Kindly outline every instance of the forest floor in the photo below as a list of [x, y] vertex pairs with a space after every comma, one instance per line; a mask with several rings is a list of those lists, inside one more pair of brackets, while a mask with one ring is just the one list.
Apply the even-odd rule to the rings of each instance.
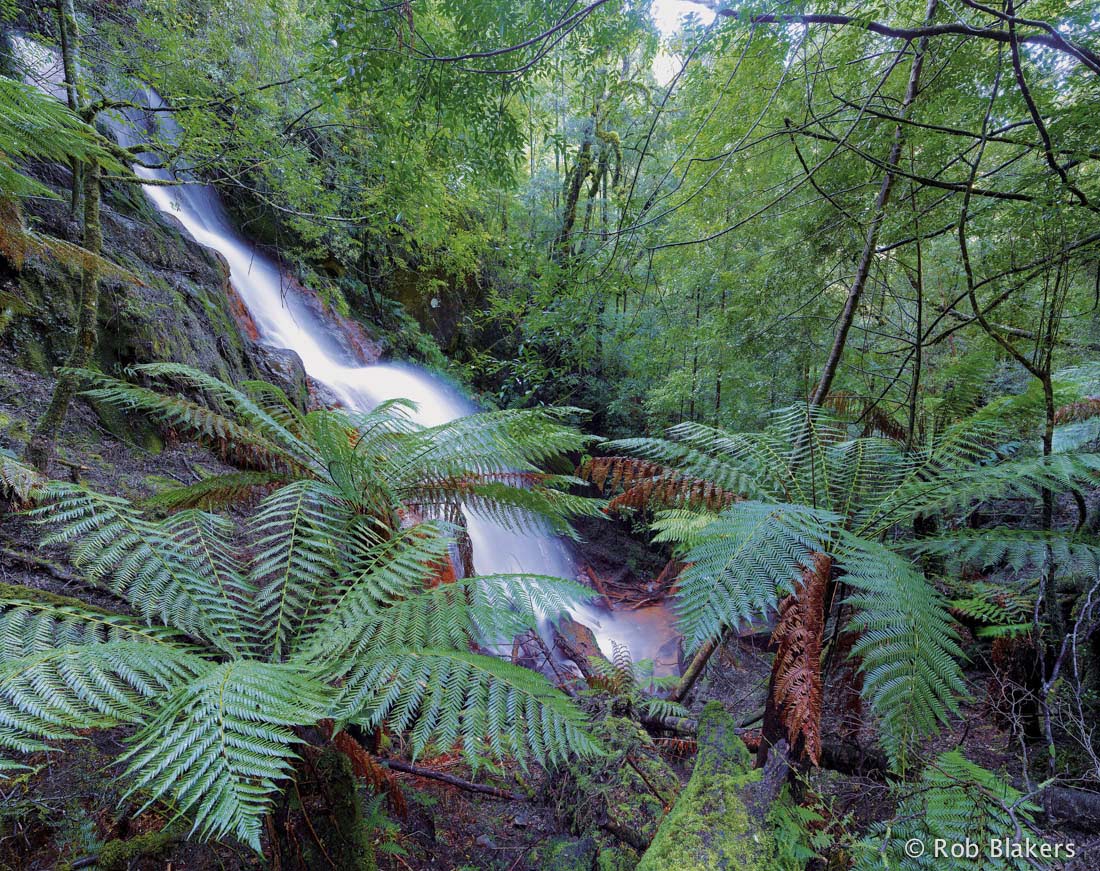
[[[539, 769], [472, 772], [455, 754], [417, 760], [421, 766], [528, 796], [524, 801], [494, 798], [406, 773], [395, 774], [407, 806], [406, 816], [375, 817], [379, 868], [390, 871], [540, 871], [546, 845], [582, 834], [569, 829], [574, 810], [556, 778]], [[106, 840], [130, 838], [163, 828], [168, 818], [157, 810], [138, 813], [136, 804], [122, 800], [118, 761], [125, 729], [89, 734], [88, 741], [61, 754], [31, 756], [34, 773], [9, 780], [0, 792], [0, 867], [30, 871], [63, 867], [95, 854]], [[103, 492], [134, 497], [149, 496], [168, 481], [187, 483], [225, 467], [217, 457], [191, 444], [170, 444], [152, 452], [116, 437], [86, 403], [77, 400], [59, 437], [54, 476], [75, 478]], [[125, 605], [82, 581], [65, 563], [62, 552], [39, 546], [42, 531], [26, 518], [7, 516], [0, 525], [0, 581], [83, 599], [108, 608], [125, 610]], [[968, 673], [973, 699], [959, 719], [936, 740], [937, 751], [958, 747], [980, 765], [1019, 777], [1020, 746], [988, 702], [989, 664], [975, 660]], [[717, 700], [739, 720], [751, 720], [760, 707], [771, 664], [767, 652], [736, 638], [720, 648], [687, 703], [696, 713], [708, 700]], [[823, 824], [841, 839], [894, 809], [890, 789], [883, 779], [820, 770], [807, 784], [825, 818]], [[664, 558], [645, 547], [619, 523], [587, 528], [581, 559], [601, 573], [635, 577], [641, 582], [659, 572]], [[0, 445], [18, 450], [50, 396], [51, 380], [5, 365], [0, 373]], [[263, 867], [260, 859], [241, 847], [174, 842], [158, 855], [131, 863], [130, 868], [239, 869]], [[667, 739], [654, 746], [683, 784], [693, 766], [689, 742]], [[844, 740], [852, 747], [871, 746], [869, 734], [847, 735], [845, 719], [851, 711], [828, 712], [825, 741]], [[1082, 851], [1085, 858], [1064, 868], [1074, 871], [1097, 871], [1100, 838]], [[1054, 841], [1075, 840], [1073, 832], [1044, 832]]]

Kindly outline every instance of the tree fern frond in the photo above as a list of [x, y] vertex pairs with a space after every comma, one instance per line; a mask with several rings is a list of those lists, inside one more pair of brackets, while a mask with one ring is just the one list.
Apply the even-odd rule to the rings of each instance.
[[438, 476], [458, 476], [474, 472], [539, 471], [546, 463], [585, 449], [594, 439], [559, 421], [578, 409], [519, 409], [476, 413], [421, 431], [422, 448], [408, 456], [404, 476], [411, 482], [426, 474]]
[[304, 480], [287, 485], [264, 499], [250, 522], [250, 530], [256, 550], [250, 574], [251, 580], [258, 590], [256, 602], [257, 621], [255, 627], [273, 661], [278, 661], [287, 653], [294, 637], [310, 617], [312, 609], [342, 565], [337, 543], [342, 540], [342, 531], [351, 522], [348, 509], [331, 499], [328, 489], [319, 482]]
[[176, 537], [180, 528], [146, 521], [127, 500], [95, 493], [80, 486], [54, 482], [44, 492], [43, 505], [31, 512], [36, 521], [58, 528], [44, 541], [70, 545], [70, 559], [87, 577], [129, 602], [147, 622], [157, 617], [165, 624], [207, 641], [230, 655], [239, 655], [245, 646], [241, 609], [220, 578], [211, 577], [201, 559]]
[[172, 629], [156, 626], [145, 626], [124, 616], [91, 608], [76, 600], [69, 604], [33, 597], [29, 590], [25, 596], [15, 587], [0, 591], [0, 660], [14, 659], [61, 647], [97, 643], [104, 644], [119, 641], [150, 643], [172, 643], [181, 648], [187, 648], [186, 637]]
[[541, 619], [574, 609], [593, 595], [589, 588], [559, 578], [530, 574], [497, 574], [457, 580], [416, 594], [373, 613], [357, 612], [345, 605], [336, 614], [341, 623], [326, 620], [312, 636], [333, 652], [324, 658], [334, 663], [333, 677], [339, 677], [357, 658], [373, 649], [396, 648], [427, 648], [466, 650], [473, 644], [507, 640], [537, 627]]
[[[1002, 777], [971, 762], [956, 750], [941, 755], [927, 766], [918, 783], [896, 788], [899, 804], [894, 818], [873, 825], [870, 834], [855, 845], [855, 871], [879, 871], [884, 868], [903, 868], [915, 871], [968, 871], [978, 867], [992, 871], [1023, 871], [1047, 866], [1046, 862], [1008, 856], [998, 859], [991, 855], [990, 844], [1010, 838], [1014, 844], [1026, 838], [1040, 844], [1041, 839], [1034, 829], [1034, 814], [1041, 809], [1028, 801]], [[930, 848], [937, 843], [952, 845], [975, 844], [980, 852], [975, 856], [953, 856], [950, 850], [936, 851]], [[914, 840], [929, 849], [915, 857], [906, 847]]]
[[1040, 570], [1049, 565], [1056, 565], [1061, 575], [1083, 574], [1093, 576], [1100, 575], [1100, 539], [1084, 535], [1072, 536], [1023, 530], [1003, 529], [983, 530], [962, 530], [905, 543], [905, 550], [916, 555], [930, 555], [943, 559], [948, 569], [957, 570], [970, 566], [982, 569], [1007, 566], [1017, 572], [1028, 570]]
[[335, 656], [350, 648], [357, 651], [372, 637], [372, 629], [378, 621], [385, 621], [390, 610], [422, 592], [435, 573], [435, 566], [447, 555], [451, 540], [444, 525], [429, 521], [401, 530], [387, 540], [380, 540], [365, 529], [350, 542], [346, 568], [318, 593], [317, 605], [302, 620], [298, 631], [287, 639], [294, 655], [315, 660]]
[[317, 460], [316, 455], [305, 442], [299, 439], [248, 395], [229, 384], [196, 368], [177, 363], [161, 362], [134, 365], [129, 371], [161, 382], [178, 383], [199, 390], [223, 404], [240, 418], [242, 422], [265, 439], [275, 444], [302, 464], [309, 464]]
[[1077, 453], [1020, 459], [989, 466], [953, 470], [950, 475], [941, 475], [931, 480], [913, 480], [891, 496], [888, 508], [882, 511], [896, 516], [929, 515], [968, 507], [977, 502], [997, 498], [1019, 497], [1038, 500], [1045, 489], [1057, 492], [1076, 489], [1095, 480], [1100, 474], [1100, 454], [1085, 454]]
[[138, 411], [163, 424], [182, 431], [226, 457], [246, 466], [264, 469], [305, 468], [281, 446], [253, 430], [195, 401], [176, 395], [168, 395], [91, 370], [60, 370], [92, 387], [81, 392], [89, 399], [128, 412]]
[[249, 503], [269, 494], [273, 489], [291, 482], [293, 478], [283, 473], [264, 471], [244, 471], [209, 475], [192, 484], [166, 489], [143, 501], [148, 507], [175, 510], [196, 508], [208, 511], [219, 508]]
[[510, 756], [524, 764], [529, 757], [543, 764], [564, 759], [569, 752], [588, 757], [599, 749], [585, 731], [583, 715], [541, 675], [500, 660], [463, 651], [390, 649], [378, 651], [360, 661], [346, 680], [338, 716], [375, 728], [384, 722], [396, 731], [409, 730], [413, 754], [421, 754], [431, 741], [447, 748], [461, 741], [466, 756], [475, 762], [488, 754], [500, 759]]
[[0, 76], [0, 191], [17, 196], [30, 195], [56, 197], [51, 190], [18, 171], [14, 164], [29, 157], [58, 162], [95, 160], [117, 171], [123, 170], [107, 148], [107, 143], [93, 127], [83, 121], [65, 105], [40, 89], [5, 76]]
[[792, 593], [812, 552], [827, 550], [831, 524], [838, 520], [836, 515], [799, 505], [775, 504], [745, 501], [727, 509], [699, 533], [697, 542], [682, 558], [689, 565], [680, 573], [675, 605], [687, 649], [694, 649], [709, 640], [718, 639], [723, 629], [766, 614], [776, 606], [779, 597]]
[[301, 437], [305, 418], [303, 413], [291, 400], [281, 387], [264, 381], [250, 380], [242, 383], [241, 386], [248, 395], [254, 399], [258, 406], [285, 429], [297, 437]]
[[933, 586], [906, 561], [882, 545], [841, 532], [833, 554], [843, 569], [843, 581], [854, 590], [846, 602], [857, 610], [849, 628], [861, 633], [850, 654], [861, 661], [863, 696], [880, 721], [882, 731], [881, 740], [893, 764], [901, 770], [907, 765], [911, 746], [958, 711], [957, 699], [965, 694], [965, 685], [958, 662], [963, 656], [946, 604]]
[[[485, 480], [478, 476], [427, 482], [406, 496], [408, 503], [430, 515], [440, 508], [452, 509], [465, 508], [508, 529], [519, 532], [552, 533], [575, 536], [569, 522], [571, 518], [583, 516], [601, 516], [603, 501], [573, 495], [561, 490], [576, 480], [563, 476], [546, 477], [528, 487], [502, 480], [494, 480], [499, 474]], [[510, 473], [506, 477], [523, 479], [518, 474]]]
[[292, 776], [293, 745], [301, 742], [290, 727], [318, 721], [327, 714], [327, 692], [320, 684], [286, 666], [250, 661], [235, 661], [218, 665], [177, 690], [135, 737], [132, 748], [122, 757], [129, 765], [124, 777], [129, 785], [126, 796], [142, 791], [150, 795], [145, 807], [163, 796], [170, 796], [178, 810], [194, 819], [192, 831], [203, 837], [217, 838], [232, 833], [259, 852], [262, 818], [271, 810], [280, 782]]
[[168, 644], [116, 641], [37, 650], [27, 656], [0, 659], [0, 745], [23, 753], [46, 748], [42, 741], [77, 737], [74, 731], [91, 727], [104, 728], [143, 720], [152, 709], [151, 700], [204, 672], [210, 664], [193, 654]]
[[22, 505], [31, 501], [32, 495], [39, 486], [45, 482], [33, 467], [21, 461], [6, 449], [0, 448], [0, 500], [6, 500]]

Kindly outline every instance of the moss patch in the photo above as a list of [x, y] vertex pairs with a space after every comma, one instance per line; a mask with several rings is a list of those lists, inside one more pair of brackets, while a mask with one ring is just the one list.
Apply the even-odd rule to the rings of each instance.
[[760, 780], [761, 772], [750, 769], [751, 761], [747, 749], [735, 733], [733, 721], [717, 702], [711, 702], [706, 707], [700, 720], [700, 750], [691, 779], [637, 867], [639, 871], [778, 871], [776, 843], [767, 825], [747, 805], [745, 795]]

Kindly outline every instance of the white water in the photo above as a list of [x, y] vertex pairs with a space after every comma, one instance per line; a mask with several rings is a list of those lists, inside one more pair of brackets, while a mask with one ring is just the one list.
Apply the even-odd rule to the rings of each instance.
[[[218, 252], [228, 263], [231, 283], [247, 307], [265, 344], [296, 351], [309, 375], [332, 390], [349, 409], [368, 409], [385, 400], [402, 397], [416, 402], [415, 419], [425, 425], [437, 425], [477, 411], [476, 407], [444, 380], [414, 366], [397, 364], [358, 365], [331, 337], [330, 328], [297, 296], [282, 267], [241, 236], [232, 224], [216, 190], [199, 183], [173, 186], [143, 185], [144, 192], [159, 210], [175, 218], [196, 241]], [[514, 532], [470, 511], [467, 516], [476, 574], [525, 573], [577, 578], [577, 567], [566, 542], [554, 536]], [[612, 655], [612, 640], [628, 645], [634, 659], [653, 658], [672, 636], [661, 620], [634, 619], [629, 612], [611, 612], [586, 606], [572, 616], [592, 628], [603, 652]], [[168, 112], [132, 112], [111, 122], [112, 131], [125, 148], [147, 143], [154, 138], [165, 143], [177, 142], [182, 132]], [[59, 98], [64, 98], [63, 75], [55, 53], [30, 40], [16, 36], [15, 45], [36, 84]], [[135, 173], [146, 180], [174, 180], [169, 171], [134, 167]], [[152, 108], [164, 108], [163, 100], [147, 87], [137, 94], [138, 101]], [[668, 655], [661, 671], [669, 671]]]

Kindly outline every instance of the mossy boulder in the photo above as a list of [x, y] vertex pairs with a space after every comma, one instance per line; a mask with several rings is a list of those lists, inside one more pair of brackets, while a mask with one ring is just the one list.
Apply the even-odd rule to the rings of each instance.
[[704, 708], [699, 727], [699, 751], [692, 777], [637, 866], [637, 871], [786, 871], [779, 859], [775, 840], [767, 821], [774, 797], [762, 771], [752, 769], [752, 757], [736, 733], [734, 719], [716, 702], [711, 702]]
[[[217, 255], [186, 236], [178, 222], [157, 212], [134, 185], [106, 184], [101, 213], [104, 258], [120, 268], [105, 270], [101, 280], [96, 363], [108, 371], [137, 362], [168, 360], [185, 363], [233, 381], [255, 376], [248, 345], [235, 318], [227, 292], [229, 271]], [[19, 268], [0, 257], [0, 295], [19, 304], [3, 306], [3, 328], [0, 337], [16, 366], [45, 374], [66, 361], [73, 343], [80, 288], [79, 261], [50, 255], [28, 257]], [[58, 201], [31, 201], [24, 210], [27, 223], [44, 234], [79, 243], [79, 234], [70, 220], [65, 193], [69, 178], [65, 167], [45, 165], [35, 169], [41, 181], [59, 191]]]

